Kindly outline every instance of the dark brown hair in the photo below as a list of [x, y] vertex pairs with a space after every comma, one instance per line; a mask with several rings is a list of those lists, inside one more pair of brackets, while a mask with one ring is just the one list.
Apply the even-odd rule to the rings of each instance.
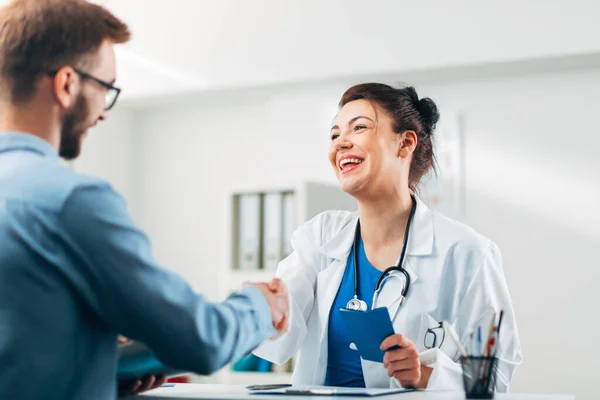
[[92, 61], [91, 56], [97, 51], [104, 40], [110, 40], [116, 43], [124, 43], [130, 40], [130, 33], [127, 26], [103, 7], [83, 0], [14, 0], [0, 10], [0, 88], [14, 103], [25, 102], [31, 98], [40, 79], [43, 75], [67, 65], [80, 67]]
[[414, 87], [410, 86], [403, 86], [396, 88], [382, 83], [364, 83], [349, 88], [343, 95], [339, 103], [340, 108], [352, 101], [364, 99], [369, 101], [389, 115], [393, 122], [392, 128], [396, 133], [400, 134], [408, 130], [414, 131], [418, 138], [416, 147], [414, 151], [409, 173], [409, 188], [414, 191], [422, 177], [427, 173], [434, 163], [435, 157], [433, 149], [432, 136], [440, 116], [436, 104], [429, 98], [419, 98]]

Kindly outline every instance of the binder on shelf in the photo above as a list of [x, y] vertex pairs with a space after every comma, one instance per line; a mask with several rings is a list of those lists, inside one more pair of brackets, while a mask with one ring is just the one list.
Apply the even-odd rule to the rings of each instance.
[[260, 208], [261, 197], [257, 194], [244, 194], [239, 196], [238, 229], [238, 258], [235, 267], [242, 270], [259, 270], [260, 234], [261, 217]]
[[263, 268], [269, 270], [276, 270], [279, 262], [282, 258], [282, 247], [283, 243], [282, 236], [282, 230], [283, 226], [282, 217], [283, 211], [282, 209], [283, 201], [281, 193], [267, 193], [264, 197], [264, 201], [263, 242], [264, 248], [262, 253], [263, 257], [262, 264]]
[[296, 199], [293, 192], [286, 192], [282, 194], [282, 234], [283, 246], [282, 259], [290, 255], [292, 251], [291, 244], [291, 237], [296, 227]]

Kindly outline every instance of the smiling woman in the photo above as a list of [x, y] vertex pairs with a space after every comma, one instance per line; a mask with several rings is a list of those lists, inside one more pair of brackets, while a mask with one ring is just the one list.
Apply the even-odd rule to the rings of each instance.
[[[383, 145], [385, 150], [393, 150], [398, 141], [403, 141], [408, 130], [416, 135], [416, 141], [410, 162], [408, 184], [411, 190], [415, 190], [419, 182], [426, 172], [432, 167], [434, 160], [432, 137], [439, 115], [436, 105], [430, 98], [419, 99], [414, 87], [406, 87], [395, 89], [383, 84], [362, 84], [353, 87], [346, 91], [339, 103], [340, 111], [331, 132], [332, 144], [329, 156], [335, 170], [339, 166], [338, 178], [355, 169], [364, 159], [359, 154], [340, 152], [340, 148], [349, 143], [340, 137], [343, 132], [350, 134], [360, 134], [372, 132], [379, 132], [377, 143]], [[369, 146], [370, 135], [356, 135], [358, 153], [361, 146]], [[395, 133], [395, 135], [382, 135], [382, 133]], [[397, 171], [388, 170], [390, 174]]]
[[[515, 369], [521, 363], [521, 353], [512, 304], [504, 277], [500, 252], [494, 243], [468, 227], [430, 210], [417, 196], [418, 183], [434, 163], [432, 138], [439, 115], [435, 103], [429, 98], [420, 99], [413, 87], [396, 88], [378, 83], [367, 83], [352, 87], [343, 94], [331, 133], [331, 142], [328, 157], [343, 190], [353, 196], [358, 204], [358, 212], [327, 211], [298, 228], [291, 241], [294, 252], [279, 264], [277, 274], [287, 285], [292, 301], [288, 332], [260, 347], [255, 353], [271, 362], [282, 363], [300, 350], [292, 383], [335, 386], [412, 387], [439, 390], [462, 390], [462, 372], [457, 349], [440, 321], [451, 321], [462, 342], [466, 344], [470, 333], [484, 324], [489, 325], [496, 310], [504, 310], [503, 329], [499, 339], [496, 390], [507, 391]], [[365, 310], [376, 307], [387, 307], [396, 333], [377, 344], [386, 352], [382, 363], [362, 359], [352, 344], [342, 321], [340, 309]]]

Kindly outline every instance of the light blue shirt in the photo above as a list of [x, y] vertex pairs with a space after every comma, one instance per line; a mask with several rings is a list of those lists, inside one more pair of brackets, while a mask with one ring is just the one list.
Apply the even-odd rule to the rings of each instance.
[[[365, 387], [365, 384], [359, 352], [350, 348], [351, 340], [339, 310], [346, 307], [348, 301], [354, 297], [354, 282], [355, 278], [354, 263], [354, 248], [350, 254], [338, 292], [331, 308], [328, 327], [328, 360], [325, 385], [330, 386], [355, 387]], [[375, 285], [382, 272], [371, 265], [366, 256], [362, 239], [360, 238], [358, 249], [359, 267], [359, 278], [358, 297], [367, 304], [368, 309], [371, 309]]]
[[182, 278], [159, 267], [152, 256], [149, 240], [132, 222], [122, 198], [104, 181], [79, 174], [62, 163], [56, 151], [49, 143], [33, 135], [8, 133], [0, 135], [0, 399], [68, 399], [114, 399], [116, 395], [117, 333], [148, 344], [161, 361], [176, 368], [206, 374], [247, 354], [263, 340], [275, 333], [268, 304], [257, 288], [248, 287], [219, 304], [210, 303], [195, 293]]

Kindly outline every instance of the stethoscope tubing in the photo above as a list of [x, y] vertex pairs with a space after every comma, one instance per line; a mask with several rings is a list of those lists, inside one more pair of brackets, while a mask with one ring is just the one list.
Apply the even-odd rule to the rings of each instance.
[[[416, 201], [413, 195], [411, 196], [413, 204], [405, 232], [403, 246], [397, 265], [385, 269], [376, 282], [372, 305], [374, 307], [380, 291], [382, 289], [381, 285], [386, 276], [395, 271], [401, 272], [405, 278], [405, 283], [403, 286], [400, 299], [392, 318], [394, 320], [409, 291], [411, 280], [408, 271], [403, 267], [403, 263], [406, 253], [411, 225], [416, 211]], [[366, 311], [366, 303], [358, 298], [359, 276], [358, 249], [360, 238], [360, 219], [357, 223], [353, 245], [354, 277], [354, 297], [348, 303], [347, 308], [352, 309], [356, 309]]]

